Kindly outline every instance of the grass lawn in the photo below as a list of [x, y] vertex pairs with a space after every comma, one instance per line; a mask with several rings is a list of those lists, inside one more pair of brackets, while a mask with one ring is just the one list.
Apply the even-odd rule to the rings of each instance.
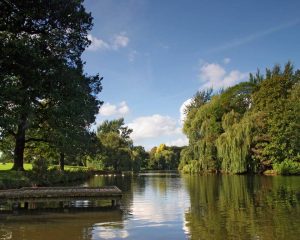
[[[13, 163], [4, 163], [6, 164], [0, 163], [0, 171], [3, 170], [11, 170], [12, 166], [13, 168]], [[25, 163], [24, 165], [24, 169], [27, 170], [32, 170], [32, 164]]]
[[[65, 170], [68, 171], [84, 170], [88, 170], [88, 168], [86, 167], [79, 166], [75, 166], [65, 165]], [[11, 169], [13, 165], [13, 163], [5, 163], [7, 164], [0, 163], [0, 171], [4, 171], [11, 170]], [[28, 163], [25, 163], [24, 165], [24, 169], [27, 170], [32, 170], [32, 164]], [[56, 165], [52, 165], [48, 168], [57, 167], [59, 166]]]

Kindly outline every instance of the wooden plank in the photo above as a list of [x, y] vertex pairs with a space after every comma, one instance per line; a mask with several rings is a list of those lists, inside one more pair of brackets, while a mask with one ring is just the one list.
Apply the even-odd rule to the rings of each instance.
[[102, 188], [96, 187], [49, 187], [27, 188], [29, 187], [19, 189], [5, 190], [0, 190], [0, 201], [26, 200], [32, 201], [37, 200], [48, 200], [52, 199], [59, 200], [77, 200], [103, 198], [120, 199], [122, 196], [122, 191], [115, 186], [110, 186], [108, 187], [100, 187]]

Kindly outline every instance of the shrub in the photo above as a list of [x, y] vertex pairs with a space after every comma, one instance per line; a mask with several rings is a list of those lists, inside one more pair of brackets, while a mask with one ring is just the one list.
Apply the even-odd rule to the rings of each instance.
[[32, 166], [32, 171], [28, 172], [28, 175], [30, 179], [31, 179], [33, 183], [39, 186], [45, 186], [49, 185], [48, 179], [47, 174], [48, 176], [48, 164], [47, 160], [43, 158], [39, 158], [39, 159], [33, 161]]
[[299, 162], [295, 162], [290, 160], [286, 160], [280, 163], [277, 163], [273, 165], [274, 170], [279, 174], [284, 175], [300, 175], [300, 164]]
[[9, 189], [16, 188], [27, 187], [31, 185], [30, 182], [29, 178], [23, 173], [25, 172], [9, 171], [2, 171], [0, 175], [0, 189]]

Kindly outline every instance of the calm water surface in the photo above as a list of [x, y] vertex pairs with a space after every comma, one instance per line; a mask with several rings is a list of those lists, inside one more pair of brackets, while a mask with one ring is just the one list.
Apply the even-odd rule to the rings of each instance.
[[300, 177], [233, 176], [183, 176], [173, 173], [150, 173], [137, 176], [125, 176], [121, 177], [105, 176], [95, 176], [85, 185], [92, 186], [117, 185], [124, 193], [121, 210], [67, 213], [42, 213], [31, 215], [12, 215], [0, 218], [0, 240], [8, 239], [25, 240], [49, 240], [82, 239], [86, 240], [109, 239], [258, 239], [300, 239]]

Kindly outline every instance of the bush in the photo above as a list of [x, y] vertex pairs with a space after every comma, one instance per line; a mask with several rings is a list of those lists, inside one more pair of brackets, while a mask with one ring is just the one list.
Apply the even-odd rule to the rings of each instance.
[[64, 171], [59, 170], [55, 168], [51, 168], [48, 170], [43, 169], [39, 171], [30, 171], [29, 170], [28, 175], [32, 182], [36, 184], [38, 186], [44, 186], [63, 185], [67, 185], [73, 182], [86, 180], [90, 177], [90, 173], [85, 169], [84, 170], [79, 168], [74, 167], [68, 170]]
[[200, 165], [199, 161], [195, 160], [192, 160], [191, 162], [186, 165], [183, 166], [182, 171], [184, 173], [194, 174], [195, 173], [200, 173], [201, 171]]
[[273, 165], [274, 170], [279, 174], [284, 175], [300, 175], [300, 164], [299, 162], [295, 162], [290, 160], [286, 160], [280, 163], [277, 163]]
[[32, 171], [38, 173], [43, 173], [47, 172], [49, 165], [47, 160], [43, 158], [39, 158], [39, 159], [33, 161], [32, 166]]
[[47, 160], [43, 158], [39, 158], [39, 159], [33, 161], [32, 166], [32, 171], [27, 173], [29, 174], [28, 175], [34, 184], [39, 186], [42, 185], [42, 186], [46, 185], [47, 187], [48, 183], [49, 185], [47, 177], [48, 173], [48, 168], [49, 166]]
[[29, 178], [23, 173], [25, 172], [9, 171], [4, 171], [0, 173], [0, 189], [9, 189], [25, 187], [31, 186]]

